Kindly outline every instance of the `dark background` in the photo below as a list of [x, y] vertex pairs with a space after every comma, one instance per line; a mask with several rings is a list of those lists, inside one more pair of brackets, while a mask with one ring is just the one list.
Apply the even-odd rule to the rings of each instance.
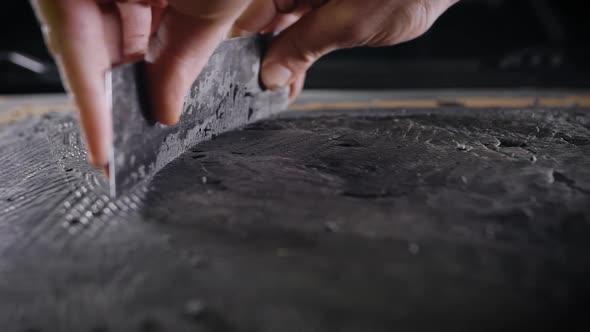
[[[590, 86], [590, 74], [588, 37], [590, 30], [587, 7], [584, 1], [512, 0], [463, 0], [441, 17], [428, 33], [417, 40], [393, 47], [381, 48], [362, 48], [336, 52], [326, 57], [313, 67], [308, 76], [306, 88], [377, 89], [496, 88], [586, 88]], [[62, 86], [43, 44], [38, 26], [28, 1], [4, 1], [0, 15], [0, 93], [62, 92]], [[23, 61], [14, 52], [49, 64], [42, 73], [36, 73], [19, 65]]]

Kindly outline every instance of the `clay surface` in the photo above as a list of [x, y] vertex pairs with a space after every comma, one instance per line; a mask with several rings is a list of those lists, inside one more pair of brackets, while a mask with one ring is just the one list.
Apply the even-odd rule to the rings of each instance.
[[70, 114], [53, 114], [4, 127], [0, 133], [0, 318], [2, 331], [390, 331], [461, 328], [476, 330], [552, 330], [585, 318], [584, 306], [590, 298], [588, 283], [590, 223], [590, 114], [588, 109], [522, 109], [508, 110], [449, 108], [414, 110], [382, 110], [288, 114], [222, 135], [193, 149], [164, 168], [152, 181], [113, 201], [101, 173], [88, 167], [75, 119]]

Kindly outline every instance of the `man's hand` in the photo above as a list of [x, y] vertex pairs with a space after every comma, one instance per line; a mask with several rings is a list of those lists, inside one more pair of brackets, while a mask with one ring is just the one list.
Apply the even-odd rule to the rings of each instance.
[[303, 82], [298, 82], [312, 64], [322, 56], [334, 50], [359, 46], [386, 46], [398, 44], [415, 38], [427, 31], [438, 17], [459, 0], [274, 0], [283, 4], [283, 8], [291, 8], [287, 13], [302, 6], [307, 7], [300, 19], [285, 30], [275, 39], [267, 52], [262, 69], [262, 79], [265, 85], [271, 88], [291, 85], [295, 83], [297, 88]]
[[179, 119], [185, 95], [217, 46], [229, 34], [235, 36], [261, 32], [282, 31], [272, 44], [263, 62], [262, 79], [268, 88], [291, 86], [291, 99], [302, 90], [306, 70], [321, 56], [336, 49], [365, 45], [372, 46], [392, 45], [415, 38], [427, 30], [437, 17], [458, 0], [31, 0], [42, 24], [47, 45], [57, 61], [66, 84], [80, 110], [80, 120], [88, 142], [90, 161], [97, 166], [107, 165], [112, 134], [111, 115], [105, 101], [104, 74], [114, 65], [145, 58], [149, 63], [147, 68], [152, 100], [158, 121], [164, 124], [175, 124]]
[[254, 3], [269, 3], [269, 13], [264, 17], [251, 17], [246, 24], [257, 29], [268, 24], [276, 14], [272, 0], [117, 0], [31, 0], [41, 23], [47, 45], [57, 62], [62, 76], [80, 111], [81, 124], [86, 136], [89, 148], [89, 159], [96, 166], [107, 165], [112, 134], [111, 115], [106, 104], [104, 81], [105, 73], [114, 65], [145, 58], [150, 62], [147, 68], [152, 100], [158, 121], [165, 124], [175, 124], [180, 115], [185, 94], [208, 60], [213, 51], [226, 36], [239, 16]]

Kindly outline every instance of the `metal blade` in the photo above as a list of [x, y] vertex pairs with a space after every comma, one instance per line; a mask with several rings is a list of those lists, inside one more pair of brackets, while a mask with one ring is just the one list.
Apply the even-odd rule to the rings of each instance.
[[129, 190], [139, 182], [150, 177], [167, 164], [197, 144], [223, 132], [228, 131], [287, 109], [288, 105], [288, 89], [281, 89], [276, 91], [264, 90], [259, 83], [260, 62], [267, 38], [261, 36], [225, 40], [213, 54], [208, 64], [193, 84], [184, 104], [184, 108], [178, 124], [174, 126], [165, 126], [153, 121], [145, 87], [143, 63], [137, 63], [114, 68], [106, 85], [111, 87], [112, 111], [114, 135], [111, 159], [109, 165], [110, 187], [112, 195]]

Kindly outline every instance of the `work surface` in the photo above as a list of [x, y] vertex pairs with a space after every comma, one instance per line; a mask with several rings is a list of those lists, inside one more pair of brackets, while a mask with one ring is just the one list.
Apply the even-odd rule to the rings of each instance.
[[[60, 106], [34, 107], [4, 116], [0, 139], [0, 331], [397, 331], [472, 327], [476, 330], [527, 328], [550, 329], [582, 319], [590, 296], [588, 281], [590, 224], [590, 109], [565, 103], [544, 108], [537, 98], [534, 105], [507, 108], [467, 107], [454, 102], [435, 107], [403, 108], [404, 101], [331, 103], [320, 94], [293, 108], [313, 112], [291, 112], [223, 135], [198, 146], [166, 167], [148, 184], [112, 200], [101, 172], [88, 167], [75, 116]], [[415, 106], [429, 106], [423, 99], [406, 102]]]

